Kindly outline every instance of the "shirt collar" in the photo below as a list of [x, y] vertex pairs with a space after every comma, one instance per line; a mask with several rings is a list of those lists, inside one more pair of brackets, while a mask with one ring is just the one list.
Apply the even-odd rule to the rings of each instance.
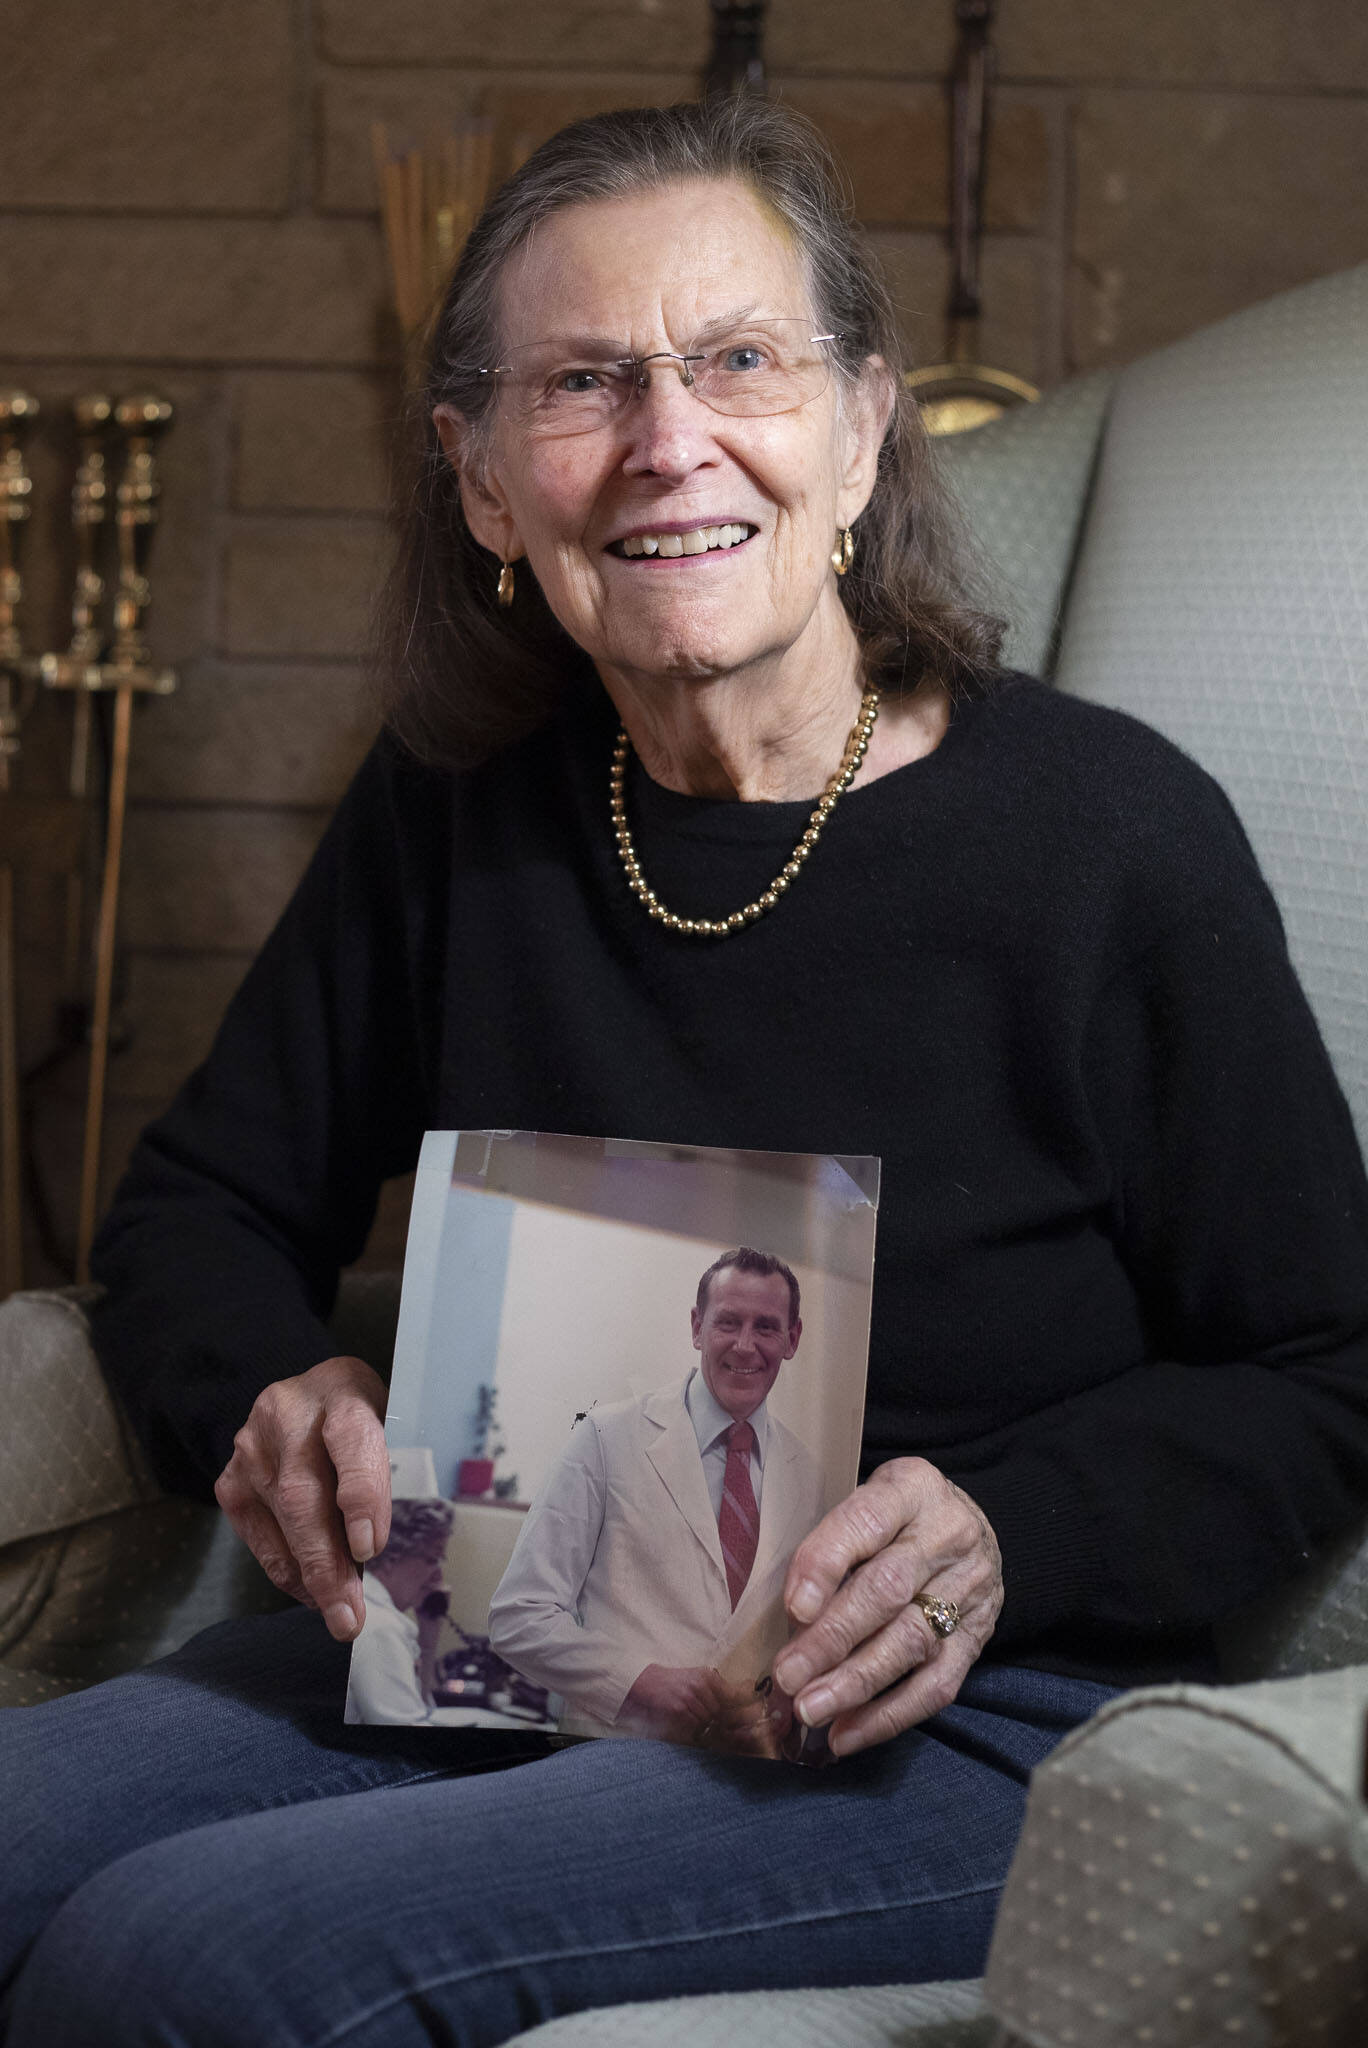
[[[685, 1387], [685, 1402], [698, 1442], [700, 1455], [705, 1454], [731, 1426], [735, 1418], [728, 1413], [715, 1398], [700, 1371], [694, 1368]], [[757, 1453], [762, 1471], [764, 1466], [768, 1427], [766, 1402], [762, 1401], [748, 1419], [755, 1433]]]

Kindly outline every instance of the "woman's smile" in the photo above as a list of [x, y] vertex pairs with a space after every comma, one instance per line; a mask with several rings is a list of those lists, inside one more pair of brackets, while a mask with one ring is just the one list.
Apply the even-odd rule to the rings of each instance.
[[723, 520], [708, 524], [662, 523], [641, 527], [609, 543], [606, 552], [618, 559], [661, 564], [686, 560], [696, 562], [708, 555], [727, 554], [744, 545], [759, 530], [747, 521]]

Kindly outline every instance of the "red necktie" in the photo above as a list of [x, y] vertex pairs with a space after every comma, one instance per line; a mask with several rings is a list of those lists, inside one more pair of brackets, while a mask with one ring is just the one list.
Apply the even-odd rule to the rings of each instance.
[[727, 1455], [719, 1519], [719, 1533], [731, 1603], [734, 1610], [748, 1581], [754, 1562], [758, 1539], [759, 1513], [752, 1485], [750, 1464], [755, 1435], [749, 1421], [736, 1421], [726, 1431]]

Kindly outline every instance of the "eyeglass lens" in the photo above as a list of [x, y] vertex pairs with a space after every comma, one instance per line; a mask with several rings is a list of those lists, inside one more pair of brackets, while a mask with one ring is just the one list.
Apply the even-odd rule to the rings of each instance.
[[530, 430], [554, 434], [586, 432], [611, 422], [654, 377], [675, 373], [709, 409], [731, 416], [766, 416], [797, 409], [822, 393], [830, 376], [827, 345], [839, 337], [813, 334], [811, 321], [793, 319], [749, 323], [706, 345], [680, 352], [658, 351], [639, 358], [625, 353], [574, 355], [557, 343], [532, 343], [509, 352], [495, 373], [501, 402]]

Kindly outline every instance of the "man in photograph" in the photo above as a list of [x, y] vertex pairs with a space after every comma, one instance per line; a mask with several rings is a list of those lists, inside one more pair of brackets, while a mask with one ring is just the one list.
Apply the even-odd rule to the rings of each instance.
[[768, 1395], [802, 1338], [798, 1281], [785, 1263], [770, 1253], [743, 1247], [722, 1254], [702, 1276], [689, 1320], [699, 1364], [681, 1384], [588, 1412], [579, 1422], [531, 1507], [488, 1614], [491, 1644], [524, 1677], [565, 1697], [562, 1730], [582, 1734], [645, 1734], [773, 1753], [787, 1720], [784, 1703], [755, 1689], [787, 1633], [781, 1597], [789, 1557], [823, 1512], [821, 1473], [809, 1450], [768, 1409]]

